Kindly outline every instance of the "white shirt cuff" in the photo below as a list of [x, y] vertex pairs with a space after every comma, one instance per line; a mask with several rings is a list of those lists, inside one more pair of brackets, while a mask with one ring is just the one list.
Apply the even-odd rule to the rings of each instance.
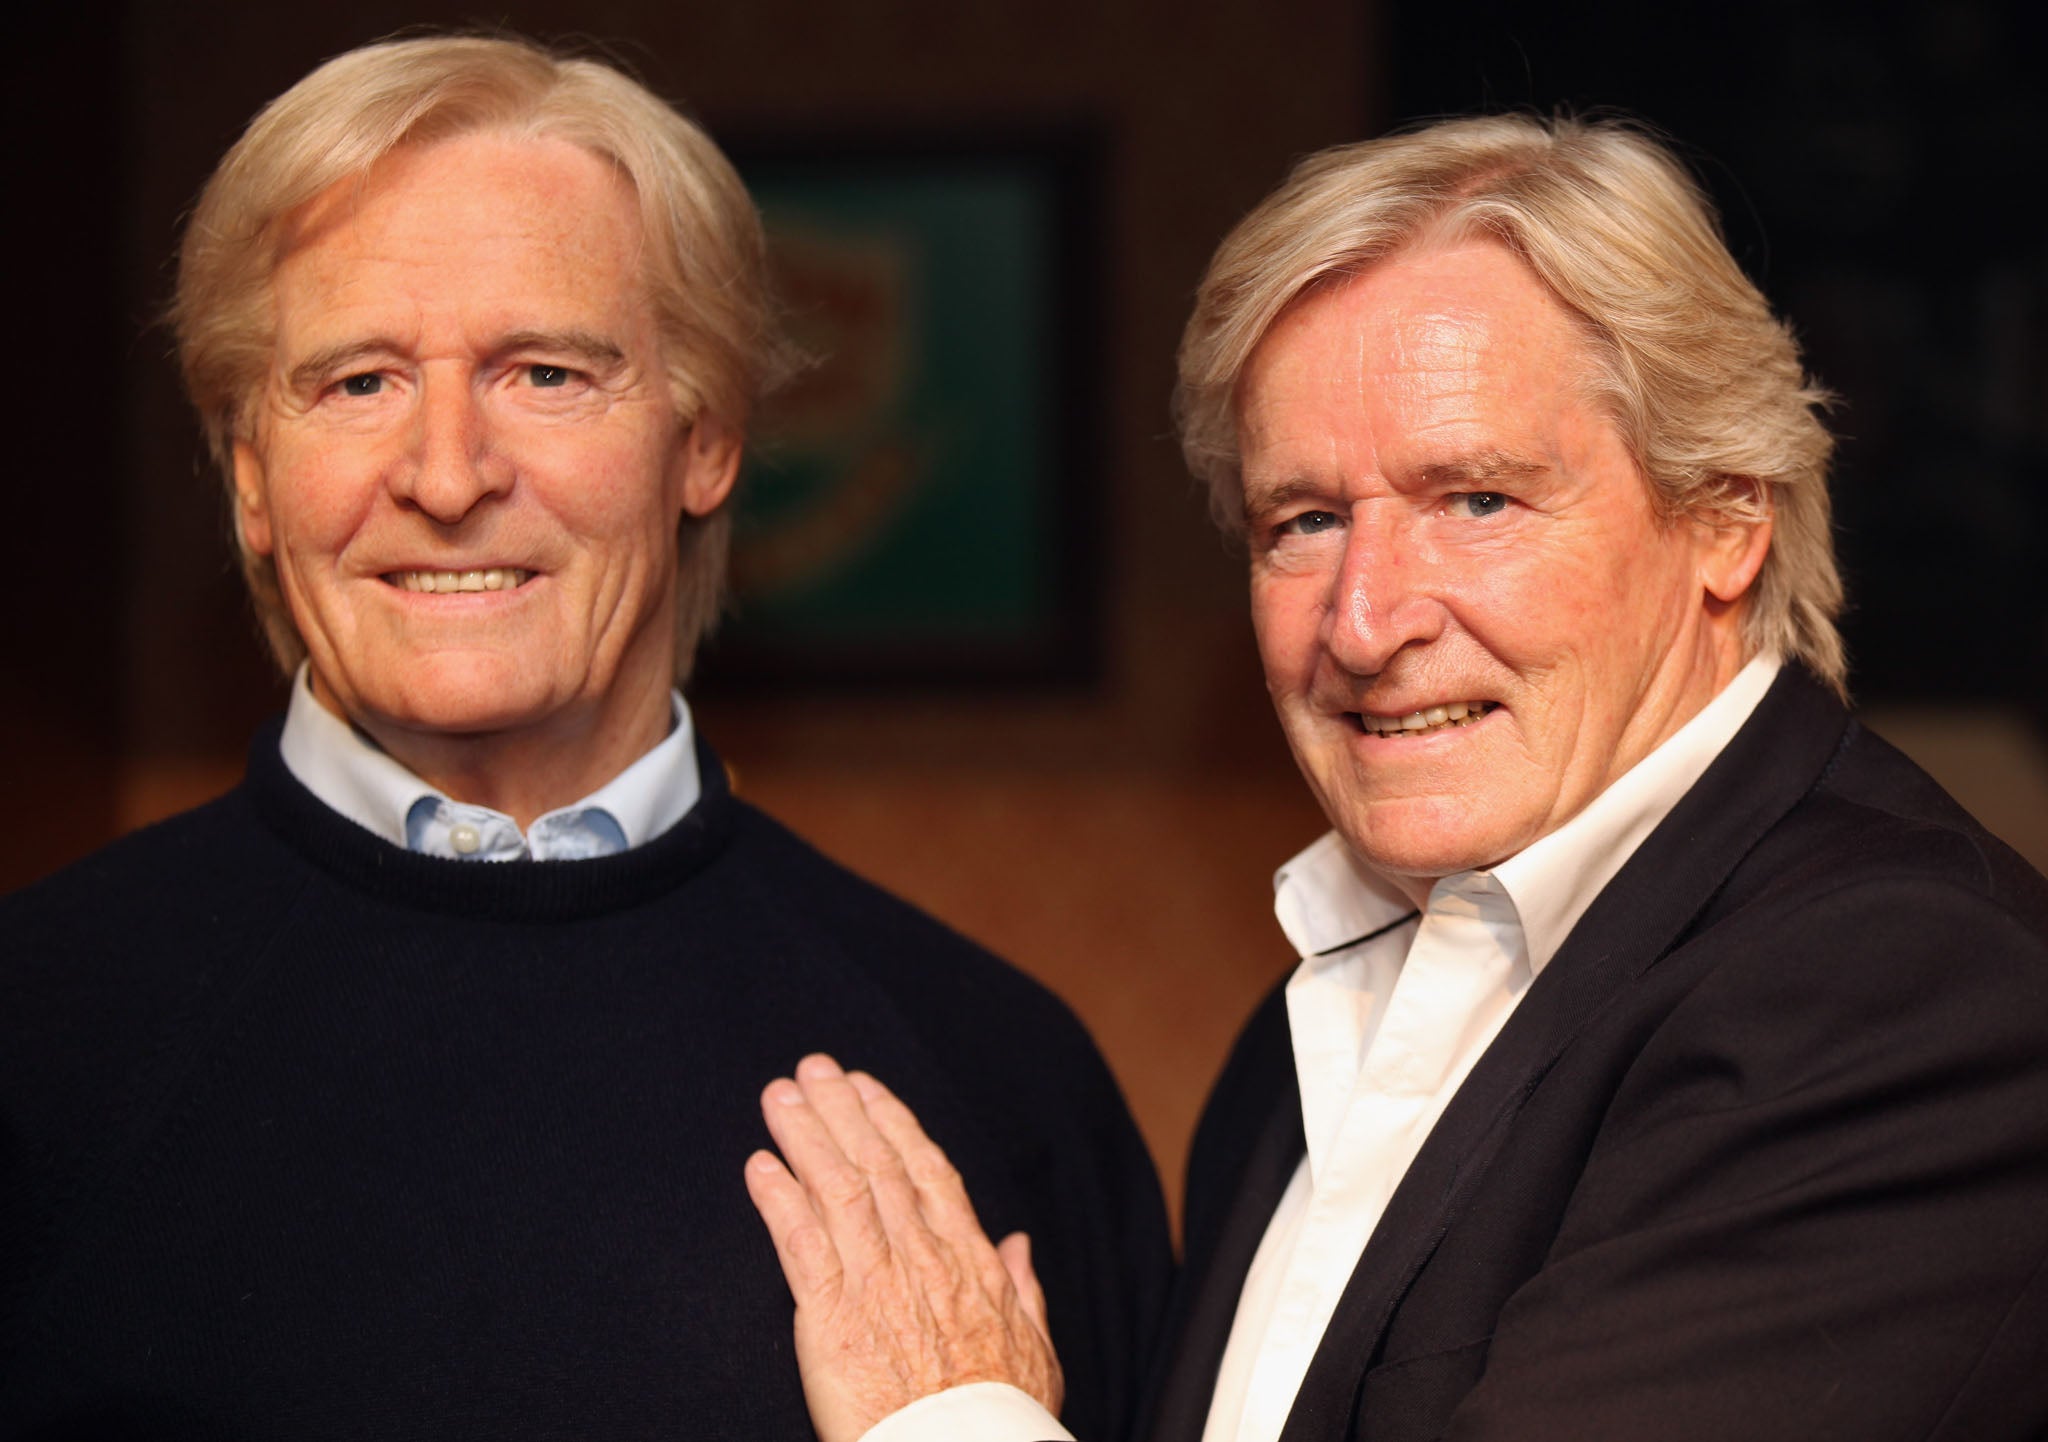
[[1004, 1382], [980, 1382], [962, 1385], [919, 1399], [882, 1420], [864, 1434], [860, 1442], [955, 1442], [969, 1436], [977, 1442], [1075, 1442], [1072, 1435], [1030, 1395]]

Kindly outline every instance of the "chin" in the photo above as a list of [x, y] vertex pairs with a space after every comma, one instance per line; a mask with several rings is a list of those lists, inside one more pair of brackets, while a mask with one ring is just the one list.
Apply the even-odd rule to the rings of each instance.
[[1493, 866], [1519, 849], [1512, 838], [1488, 826], [1475, 825], [1468, 804], [1433, 800], [1392, 802], [1353, 808], [1328, 808], [1333, 824], [1359, 858], [1375, 869], [1390, 876], [1432, 880], [1455, 873]]
[[1500, 858], [1489, 852], [1454, 849], [1424, 844], [1410, 846], [1380, 843], [1365, 847], [1352, 842], [1353, 850], [1372, 868], [1390, 877], [1431, 882], [1460, 872], [1484, 869]]
[[416, 731], [449, 734], [487, 733], [510, 730], [534, 723], [554, 709], [551, 690], [545, 681], [501, 657], [440, 658], [412, 669], [398, 689], [372, 701], [371, 710], [381, 712], [392, 724]]
[[547, 713], [524, 707], [483, 708], [473, 704], [442, 707], [417, 707], [409, 714], [393, 718], [396, 724], [417, 733], [450, 736], [471, 736], [478, 737], [515, 732], [535, 726]]

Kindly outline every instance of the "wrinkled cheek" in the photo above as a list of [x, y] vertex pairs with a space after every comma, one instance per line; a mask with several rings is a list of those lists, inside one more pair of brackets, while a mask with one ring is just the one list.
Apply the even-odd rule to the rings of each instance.
[[287, 569], [309, 580], [319, 566], [329, 564], [343, 547], [356, 522], [338, 495], [325, 495], [316, 483], [300, 481], [273, 489], [271, 505], [273, 552], [282, 575]]
[[1543, 629], [1553, 636], [1579, 636], [1595, 634], [1612, 622], [1616, 607], [1636, 591], [1632, 585], [1603, 585], [1582, 573], [1568, 579], [1548, 572], [1542, 580], [1531, 580], [1518, 588], [1505, 583], [1508, 577], [1499, 578], [1486, 597], [1491, 612], [1506, 615], [1537, 615], [1545, 618]]
[[304, 571], [295, 548], [287, 544], [278, 544], [273, 548], [272, 559], [280, 589], [295, 620], [304, 628], [308, 598], [306, 592]]
[[1289, 654], [1267, 654], [1262, 657], [1265, 687], [1282, 720], [1288, 723], [1290, 730], [1297, 726], [1306, 727], [1312, 719], [1309, 698], [1312, 694], [1315, 669], [1313, 653], [1304, 656]]
[[1312, 679], [1320, 649], [1316, 614], [1311, 606], [1287, 604], [1285, 597], [1263, 596], [1254, 589], [1252, 612], [1254, 632], [1269, 691], [1278, 699], [1290, 690], [1305, 690]]

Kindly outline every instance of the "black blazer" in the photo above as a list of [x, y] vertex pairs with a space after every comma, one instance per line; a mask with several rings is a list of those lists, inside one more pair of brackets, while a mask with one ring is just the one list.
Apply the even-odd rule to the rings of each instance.
[[[1796, 667], [1788, 667], [1735, 740], [1595, 901], [1459, 1090], [1404, 1178], [1352, 1276], [1288, 1419], [1283, 1442], [1452, 1438], [1735, 1442], [1912, 1439], [1971, 1442], [2048, 1436], [2048, 884]], [[1158, 1442], [1196, 1442], [1252, 1252], [1305, 1147], [1283, 1007], [1277, 990], [1253, 1018], [1215, 1089], [1191, 1153], [1186, 1213], [1186, 1263], [1149, 1433]]]

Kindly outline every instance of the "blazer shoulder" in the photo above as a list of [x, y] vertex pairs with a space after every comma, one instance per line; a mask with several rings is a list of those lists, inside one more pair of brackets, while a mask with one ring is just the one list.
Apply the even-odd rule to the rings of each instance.
[[1974, 914], [2008, 916], [2024, 931], [2048, 939], [2048, 880], [1974, 818], [1929, 775], [1885, 740], [1856, 723], [1838, 754], [1806, 797], [1786, 815], [1738, 870], [1721, 902], [1768, 893], [1783, 899], [1836, 893], [1846, 888], [1871, 887], [1868, 899], [1880, 915], [1904, 907], [1941, 910], [1954, 923]]

